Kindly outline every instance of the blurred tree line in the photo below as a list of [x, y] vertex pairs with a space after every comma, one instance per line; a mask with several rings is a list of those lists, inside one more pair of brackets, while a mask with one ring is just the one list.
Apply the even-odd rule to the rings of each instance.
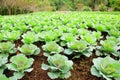
[[38, 11], [92, 11], [90, 10], [95, 11], [120, 11], [120, 0], [0, 0], [0, 14], [4, 14], [3, 15], [7, 14], [12, 15], [10, 14], [15, 14], [28, 13]]

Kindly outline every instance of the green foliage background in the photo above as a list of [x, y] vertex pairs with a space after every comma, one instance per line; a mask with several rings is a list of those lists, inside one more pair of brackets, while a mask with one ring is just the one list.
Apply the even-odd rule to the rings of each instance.
[[36, 11], [86, 11], [84, 10], [88, 11], [92, 10], [93, 11], [120, 11], [120, 0], [0, 0], [0, 14], [4, 14], [3, 15], [7, 14], [11, 15], [12, 14], [27, 13], [33, 12]]

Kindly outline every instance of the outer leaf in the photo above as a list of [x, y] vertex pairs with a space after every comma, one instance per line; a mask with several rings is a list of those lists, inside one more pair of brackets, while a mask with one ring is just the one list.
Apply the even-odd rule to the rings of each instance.
[[94, 59], [93, 60], [94, 65], [96, 68], [97, 69], [99, 70], [100, 69], [100, 65], [102, 60], [102, 58], [98, 57], [100, 58]]
[[0, 74], [0, 79], [3, 80], [11, 80], [5, 76], [6, 75]]
[[30, 72], [34, 69], [32, 68], [30, 68], [23, 71], [27, 72]]
[[3, 73], [6, 68], [6, 66], [1, 66], [0, 69], [0, 74], [4, 74]]
[[93, 67], [92, 65], [91, 70], [91, 74], [97, 76], [97, 77], [101, 77], [100, 73], [99, 72], [94, 65]]
[[20, 72], [14, 72], [14, 77], [18, 78], [16, 79], [21, 79], [25, 74]]
[[16, 65], [12, 63], [10, 64], [6, 64], [6, 65], [9, 70], [18, 71], [16, 68]]
[[66, 79], [70, 77], [71, 76], [71, 72], [69, 70], [68, 72], [64, 74], [60, 74], [60, 78], [64, 79], [65, 78]]
[[51, 67], [45, 64], [43, 62], [41, 68], [44, 70], [46, 70], [50, 68]]
[[8, 62], [8, 54], [0, 54], [0, 67], [4, 65]]
[[32, 63], [33, 65], [34, 59], [33, 58], [29, 58], [26, 65], [24, 66], [27, 68], [31, 67]]
[[73, 50], [69, 49], [65, 49], [64, 53], [68, 55], [71, 55], [73, 52]]
[[48, 76], [52, 79], [54, 79], [58, 78], [60, 74], [58, 73], [48, 72]]

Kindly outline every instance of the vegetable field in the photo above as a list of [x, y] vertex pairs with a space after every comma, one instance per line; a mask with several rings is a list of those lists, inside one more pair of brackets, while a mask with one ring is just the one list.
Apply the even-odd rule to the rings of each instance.
[[120, 80], [120, 12], [64, 12], [37, 12], [39, 13], [26, 14], [22, 15], [10, 16], [0, 16], [0, 79], [3, 80], [54, 80], [52, 79], [59, 80], [63, 79], [66, 80]]

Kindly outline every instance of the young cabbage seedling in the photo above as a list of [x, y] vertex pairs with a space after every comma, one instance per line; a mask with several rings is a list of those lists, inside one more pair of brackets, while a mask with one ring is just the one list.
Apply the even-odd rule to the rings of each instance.
[[10, 62], [12, 62], [6, 65], [9, 70], [15, 71], [14, 74], [13, 78], [21, 79], [25, 74], [24, 72], [30, 72], [34, 69], [32, 67], [31, 69], [32, 63], [33, 65], [34, 59], [32, 58], [28, 58], [23, 54], [20, 54], [16, 55], [11, 58], [10, 57]]
[[11, 53], [11, 54], [16, 52], [17, 50], [15, 47], [15, 46], [16, 45], [11, 42], [1, 42], [0, 45], [0, 52], [3, 53], [7, 54]]
[[28, 55], [38, 55], [40, 53], [40, 49], [35, 45], [31, 44], [24, 44], [23, 46], [18, 48], [18, 50], [20, 50], [23, 54]]
[[113, 54], [115, 56], [120, 56], [119, 52], [117, 51], [119, 48], [118, 43], [120, 42], [116, 39], [118, 38], [112, 37], [108, 37], [107, 40], [102, 41], [100, 42], [101, 46], [97, 46], [96, 56], [97, 54], [98, 56], [101, 55], [108, 55]]
[[32, 28], [31, 27], [31, 31], [35, 32], [36, 33], [42, 32], [40, 31], [44, 28], [41, 26], [36, 26]]
[[44, 56], [46, 56], [47, 57], [57, 53], [63, 52], [61, 51], [65, 50], [56, 43], [57, 42], [52, 41], [50, 42], [48, 42], [44, 45], [42, 47], [44, 51]]
[[[94, 34], [90, 33], [90, 34], [85, 34], [82, 39], [85, 40], [89, 45], [95, 45], [98, 44], [96, 42], [97, 41], [97, 38], [96, 37], [97, 35], [95, 35], [95, 33]], [[91, 34], [91, 35], [90, 35]]]
[[27, 31], [27, 30], [30, 28], [23, 23], [21, 23], [17, 22], [19, 23], [14, 23], [14, 26], [12, 30], [16, 30], [14, 31], [18, 30], [22, 33]]
[[114, 78], [114, 80], [118, 80], [120, 80], [120, 62], [116, 60], [115, 60], [109, 56], [108, 56], [104, 58], [101, 58], [101, 57], [93, 59], [93, 63], [95, 64], [91, 67], [91, 74], [98, 77], [103, 77], [107, 80], [113, 80], [112, 78]]
[[56, 41], [56, 43], [59, 39], [57, 38], [63, 33], [58, 31], [57, 33], [57, 30], [51, 31], [53, 30], [50, 31], [43, 31], [39, 33], [38, 32], [39, 40], [42, 41], [48, 42], [52, 41]]
[[113, 36], [117, 38], [120, 37], [120, 31], [117, 29], [110, 29], [112, 30], [108, 31], [109, 35]]
[[[2, 30], [11, 30], [12, 28], [12, 24], [10, 23], [3, 23], [2, 26]], [[7, 20], [9, 20], [8, 18]]]
[[91, 32], [86, 29], [82, 28], [80, 28], [79, 30], [78, 28], [78, 33], [80, 36], [84, 36], [86, 33], [90, 33]]
[[50, 69], [50, 72], [48, 72], [48, 76], [52, 79], [61, 78], [62, 79], [70, 77], [71, 73], [70, 70], [72, 69], [73, 63], [70, 59], [69, 61], [67, 57], [60, 54], [56, 54], [52, 56], [47, 57], [49, 58], [47, 60], [49, 64], [50, 65], [47, 65], [43, 63], [41, 67], [43, 70], [47, 70]]
[[61, 46], [66, 46], [68, 42], [70, 42], [74, 40], [74, 37], [72, 33], [63, 33], [63, 34], [60, 39], [63, 40], [61, 42]]
[[107, 30], [106, 28], [107, 27], [102, 24], [96, 24], [96, 27], [95, 28], [99, 31], [103, 32]]
[[14, 41], [19, 39], [21, 34], [21, 32], [19, 31], [13, 31], [9, 32], [11, 31], [6, 31], [5, 36], [4, 34], [5, 40], [10, 41]]
[[22, 35], [22, 39], [23, 37], [22, 42], [26, 44], [31, 44], [37, 41], [38, 41], [38, 36], [33, 32], [28, 31], [28, 32]]
[[80, 40], [73, 40], [73, 41], [67, 44], [68, 48], [69, 49], [65, 49], [64, 53], [68, 55], [70, 55], [74, 54], [74, 57], [72, 58], [78, 58], [82, 55], [84, 55], [88, 57], [89, 57], [92, 53], [89, 48], [88, 46], [87, 48], [87, 42], [86, 42], [82, 40], [78, 41]]

